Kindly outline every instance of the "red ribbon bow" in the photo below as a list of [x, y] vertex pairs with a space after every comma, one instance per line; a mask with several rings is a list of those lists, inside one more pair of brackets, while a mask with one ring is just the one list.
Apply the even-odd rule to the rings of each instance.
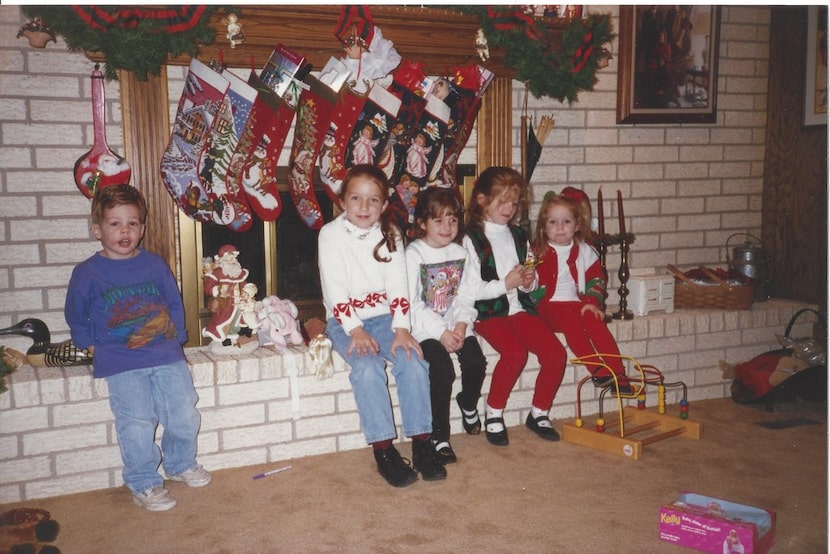
[[589, 30], [583, 38], [582, 44], [575, 52], [572, 58], [574, 62], [574, 66], [570, 72], [577, 73], [582, 70], [590, 58], [594, 48], [592, 43], [593, 35], [592, 31]]
[[488, 17], [492, 20], [494, 28], [501, 31], [506, 31], [514, 29], [522, 29], [529, 38], [536, 41], [540, 41], [542, 37], [536, 27], [536, 21], [533, 17], [518, 10], [512, 10], [501, 12], [496, 12], [491, 6], [487, 6], [487, 11]]
[[408, 299], [402, 297], [398, 297], [393, 300], [390, 304], [390, 310], [392, 315], [394, 316], [396, 311], [400, 308], [402, 315], [407, 314], [409, 309], [409, 303]]
[[421, 84], [425, 78], [425, 74], [423, 69], [424, 65], [422, 62], [413, 62], [405, 58], [394, 72], [393, 79], [397, 82], [413, 92], [419, 89]]

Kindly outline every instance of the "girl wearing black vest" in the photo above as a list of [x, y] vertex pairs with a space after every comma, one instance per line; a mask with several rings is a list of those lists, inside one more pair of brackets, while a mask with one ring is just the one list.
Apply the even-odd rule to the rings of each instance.
[[520, 199], [524, 196], [527, 185], [519, 173], [509, 167], [491, 167], [484, 171], [476, 181], [467, 213], [467, 226], [464, 244], [470, 254], [471, 273], [479, 277], [475, 306], [478, 314], [473, 329], [496, 350], [500, 357], [494, 369], [485, 409], [485, 430], [489, 443], [505, 447], [509, 442], [503, 415], [509, 396], [526, 364], [529, 351], [536, 355], [540, 365], [531, 406], [525, 425], [544, 440], [558, 441], [559, 436], [550, 423], [549, 412], [563, 378], [566, 362], [566, 350], [551, 331], [537, 318], [534, 296], [538, 296], [538, 280], [527, 235], [521, 227], [512, 223], [517, 213]]

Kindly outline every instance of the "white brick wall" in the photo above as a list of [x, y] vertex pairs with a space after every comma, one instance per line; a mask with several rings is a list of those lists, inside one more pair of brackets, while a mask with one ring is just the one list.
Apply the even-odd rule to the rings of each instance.
[[[573, 105], [529, 97], [527, 105], [536, 122], [545, 114], [557, 118], [532, 179], [534, 203], [529, 210], [534, 222], [543, 193], [570, 185], [584, 189], [592, 199], [603, 188], [608, 233], [616, 230], [615, 190], [623, 191], [629, 230], [637, 235], [629, 260], [631, 268], [722, 264], [726, 257], [724, 242], [734, 232], [760, 233], [767, 93], [766, 93], [770, 7], [723, 6], [717, 124], [708, 125], [615, 125], [617, 57], [601, 72], [594, 92], [583, 92]], [[1, 5], [0, 10], [0, 242], [4, 256], [0, 262], [0, 328], [30, 316], [43, 319], [51, 329], [53, 342], [69, 338], [62, 311], [70, 269], [99, 248], [89, 232], [89, 202], [75, 187], [72, 175], [73, 162], [88, 150], [92, 141], [90, 75], [94, 64], [80, 54], [69, 53], [62, 42], [37, 50], [14, 36], [25, 21], [18, 6]], [[7, 412], [11, 395], [0, 395], [4, 432], [11, 425], [39, 425], [63, 403], [92, 402], [95, 412], [105, 411], [106, 386], [74, 370], [38, 370], [37, 374], [52, 377], [29, 382], [17, 375], [14, 416]], [[194, 371], [204, 408], [229, 408], [223, 403], [234, 398], [244, 407], [245, 383], [274, 379], [281, 370], [271, 359], [259, 357], [259, 368], [216, 367], [196, 351]], [[48, 495], [118, 484], [117, 470], [82, 477], [53, 478], [55, 459], [39, 454], [22, 465], [52, 477], [25, 485], [0, 485], [0, 500]], [[245, 454], [245, 463], [360, 446], [363, 442], [353, 414], [342, 424], [351, 430], [335, 437], [299, 438], [301, 426], [293, 429], [295, 442], [260, 448]], [[720, 348], [708, 355], [663, 353], [646, 340], [650, 331], [634, 321], [629, 347], [637, 355], [655, 356], [669, 367], [711, 371], [718, 351], [737, 360], [757, 354], [757, 345]], [[336, 414], [354, 403], [341, 374], [329, 381], [317, 382], [313, 377], [301, 379], [301, 386], [327, 399], [317, 409], [327, 411], [326, 402], [334, 402]], [[107, 138], [115, 151], [123, 151], [118, 84], [106, 83]], [[287, 420], [291, 410], [286, 384], [274, 383], [276, 396], [263, 401], [266, 413], [264, 426]], [[225, 436], [217, 430], [199, 438], [214, 467], [241, 461], [220, 452]], [[514, 164], [519, 163], [519, 128], [524, 86], [513, 82]], [[23, 444], [0, 437], [0, 484], [17, 471], [17, 461], [4, 466], [9, 448], [23, 449]], [[172, 67], [169, 73], [171, 121], [183, 85], [184, 67]], [[611, 248], [608, 257], [610, 304], [616, 303], [619, 250]], [[31, 345], [28, 339], [8, 336], [0, 344], [23, 351]], [[727, 330], [743, 330], [737, 317], [706, 323]], [[618, 7], [590, 5], [587, 11], [611, 13], [618, 30]], [[462, 156], [464, 164], [474, 160], [475, 136]], [[703, 390], [723, 394], [723, 384], [707, 383]], [[682, 343], [682, 333], [671, 335], [670, 342]], [[560, 398], [576, 393], [564, 386]], [[278, 434], [280, 425], [267, 430]], [[611, 52], [620, 51], [615, 40]]]
[[[608, 232], [617, 231], [615, 190], [622, 190], [630, 230], [637, 235], [629, 260], [630, 267], [664, 267], [668, 262], [680, 265], [716, 265], [725, 262], [725, 239], [734, 232], [760, 233], [764, 149], [769, 22], [769, 7], [724, 6], [722, 15], [717, 125], [615, 125], [617, 57], [601, 72], [594, 91], [581, 93], [573, 105], [529, 97], [528, 108], [535, 121], [552, 114], [557, 120], [532, 179], [534, 204], [530, 207], [530, 219], [535, 222], [539, 201], [546, 191], [570, 185], [584, 189], [593, 200], [603, 187]], [[69, 338], [61, 310], [70, 269], [98, 248], [89, 231], [88, 200], [77, 191], [72, 176], [74, 161], [88, 150], [92, 141], [90, 74], [94, 64], [79, 54], [68, 52], [63, 43], [36, 50], [14, 35], [25, 20], [18, 6], [0, 6], [0, 234], [4, 255], [0, 267], [0, 328], [27, 317], [38, 317], [49, 323], [55, 341]], [[123, 151], [118, 84], [106, 83], [107, 138], [116, 151]], [[513, 82], [514, 164], [520, 160], [518, 137], [524, 90], [522, 83]], [[170, 111], [172, 120], [183, 84], [184, 67], [169, 68]], [[610, 304], [617, 302], [619, 252], [611, 247], [608, 257]], [[611, 13], [618, 30], [618, 6], [590, 5], [588, 12]], [[27, 339], [6, 336], [1, 344], [21, 350], [28, 348]], [[474, 136], [463, 156], [463, 163], [474, 161]], [[287, 148], [280, 161], [287, 162]], [[619, 51], [616, 40], [610, 50]]]
[[[331, 379], [317, 380], [305, 348], [295, 348], [283, 357], [263, 348], [246, 357], [214, 358], [204, 349], [187, 349], [198, 395], [202, 424], [198, 445], [200, 461], [210, 470], [289, 460], [294, 458], [366, 447], [344, 363], [336, 356], [336, 372]], [[0, 395], [0, 504], [121, 485], [121, 462], [107, 396], [106, 381], [92, 379], [88, 367], [38, 368], [24, 367], [8, 377], [10, 392]], [[694, 418], [694, 401], [729, 396], [729, 381], [723, 381], [717, 361], [742, 362], [776, 346], [774, 333], [781, 333], [794, 312], [805, 305], [796, 302], [770, 301], [745, 312], [678, 310], [671, 314], [655, 314], [609, 325], [624, 354], [663, 371], [667, 382], [684, 381]], [[511, 397], [504, 416], [509, 427], [521, 425], [528, 410], [539, 367], [533, 354]], [[551, 413], [555, 420], [572, 420], [576, 415], [577, 382], [588, 374], [582, 366], [569, 365]], [[597, 391], [589, 384], [582, 390], [582, 415], [589, 416], [598, 413]], [[668, 413], [673, 414], [682, 395], [679, 388], [669, 388], [667, 396]], [[808, 335], [811, 317], [801, 317], [791, 336]], [[300, 367], [297, 390], [292, 392], [289, 373], [295, 363]], [[491, 371], [498, 357], [486, 342], [483, 348]], [[453, 432], [462, 432], [457, 408], [451, 407]], [[646, 389], [648, 408], [658, 405], [654, 387]], [[300, 418], [295, 418], [292, 397], [294, 392], [299, 396]], [[390, 375], [396, 420], [400, 421], [393, 379]], [[482, 389], [484, 397], [489, 389], [490, 371]], [[614, 410], [613, 400], [607, 401], [605, 411]], [[460, 390], [460, 378], [456, 378], [454, 394]]]

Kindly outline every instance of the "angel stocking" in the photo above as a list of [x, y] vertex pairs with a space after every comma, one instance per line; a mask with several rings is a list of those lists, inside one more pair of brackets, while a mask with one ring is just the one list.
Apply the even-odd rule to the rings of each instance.
[[[362, 106], [355, 120], [349, 123], [337, 122], [337, 114], [330, 125], [321, 154], [321, 178], [331, 196], [335, 197], [339, 194], [345, 172], [350, 167], [360, 164], [370, 164], [383, 168], [384, 160], [393, 158], [388, 152], [392, 149], [389, 139], [391, 130], [400, 106], [400, 100], [379, 85], [371, 86], [368, 94], [361, 100]], [[346, 106], [353, 94], [345, 93]], [[324, 171], [324, 168], [331, 168], [331, 171]]]

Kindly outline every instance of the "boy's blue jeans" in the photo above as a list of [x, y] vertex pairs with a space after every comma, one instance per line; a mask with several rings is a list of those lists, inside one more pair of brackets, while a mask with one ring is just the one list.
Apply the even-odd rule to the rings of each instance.
[[[115, 427], [123, 463], [123, 478], [128, 488], [135, 494], [163, 484], [164, 480], [158, 472], [160, 463], [168, 475], [176, 475], [196, 467], [197, 438], [200, 425], [200, 415], [195, 407], [198, 400], [188, 365], [183, 361], [175, 363], [148, 368], [131, 370], [107, 377], [110, 404], [115, 420]], [[160, 451], [155, 442], [155, 434], [159, 422], [164, 428]]]
[[388, 385], [386, 366], [387, 360], [393, 364], [391, 371], [395, 379], [400, 407], [404, 435], [408, 437], [432, 433], [432, 422], [430, 398], [428, 364], [414, 352], [409, 352], [411, 359], [407, 359], [407, 353], [399, 348], [394, 354], [390, 350], [395, 335], [390, 314], [363, 320], [364, 330], [378, 342], [380, 348], [378, 355], [346, 355], [350, 339], [336, 319], [330, 318], [327, 323], [327, 332], [334, 348], [351, 368], [349, 375], [364, 435], [369, 444], [397, 437]]

